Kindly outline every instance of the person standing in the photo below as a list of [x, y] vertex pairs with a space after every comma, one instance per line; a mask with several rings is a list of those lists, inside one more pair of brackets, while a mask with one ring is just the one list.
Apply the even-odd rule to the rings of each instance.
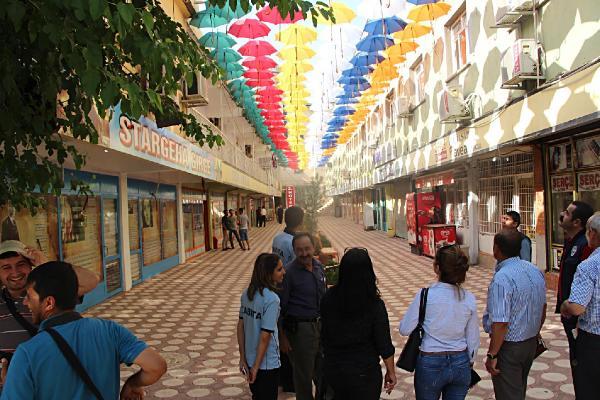
[[[573, 201], [565, 210], [560, 213], [559, 220], [559, 225], [564, 231], [565, 238], [563, 250], [559, 265], [559, 277], [555, 313], [560, 313], [560, 307], [570, 296], [572, 284], [575, 274], [581, 262], [588, 258], [591, 253], [586, 237], [586, 226], [588, 219], [592, 216], [594, 211], [591, 206], [586, 203], [579, 201]], [[561, 320], [569, 345], [569, 356], [573, 381], [575, 386], [577, 364], [576, 359], [576, 340], [573, 333], [577, 326], [577, 316], [566, 317], [561, 316]]]
[[520, 214], [516, 211], [511, 210], [502, 216], [501, 224], [503, 229], [508, 229], [517, 231], [521, 234], [522, 240], [521, 239], [520, 255], [519, 255], [521, 259], [531, 262], [532, 256], [532, 246], [531, 239], [523, 233], [518, 231], [518, 227], [520, 226], [521, 222], [521, 218]]
[[[439, 248], [434, 259], [433, 267], [439, 281], [428, 289], [425, 317], [423, 327], [425, 332], [421, 345], [414, 377], [414, 385], [417, 400], [438, 400], [443, 393], [444, 399], [450, 398], [454, 400], [462, 399], [466, 397], [471, 379], [471, 369], [480, 344], [479, 325], [475, 295], [461, 287], [465, 280], [469, 268], [468, 258], [457, 245], [450, 245]], [[419, 319], [420, 293], [418, 293], [409, 307], [399, 327], [400, 333], [407, 337], [416, 327]]]
[[575, 376], [574, 387], [577, 400], [593, 400], [598, 398], [600, 391], [600, 213], [596, 213], [587, 221], [587, 242], [593, 251], [591, 255], [577, 267], [572, 285], [569, 299], [564, 301], [561, 306], [561, 315], [565, 318], [579, 317], [576, 341], [575, 354], [577, 365], [574, 371]]
[[545, 320], [546, 310], [546, 290], [544, 274], [534, 265], [519, 258], [521, 238], [520, 233], [514, 230], [504, 230], [494, 236], [493, 254], [497, 262], [496, 270], [488, 288], [487, 306], [483, 318], [484, 331], [490, 335], [490, 343], [487, 354], [486, 368], [492, 377], [496, 400], [524, 400], [526, 395], [527, 378], [536, 353], [538, 335]]
[[282, 206], [280, 204], [277, 208], [276, 212], [277, 222], [280, 224], [282, 224], [284, 211]]
[[276, 235], [272, 243], [272, 251], [280, 256], [285, 266], [289, 264], [295, 259], [295, 254], [292, 242], [295, 234], [303, 224], [304, 212], [300, 206], [294, 206], [285, 210], [285, 226], [284, 231]]
[[383, 381], [379, 358], [383, 359], [386, 369], [384, 389], [389, 395], [397, 383], [394, 362], [395, 349], [391, 341], [388, 314], [376, 284], [376, 278], [372, 262], [366, 249], [360, 248], [351, 248], [343, 255], [339, 268], [339, 283], [326, 292], [321, 302], [321, 319], [322, 326], [321, 337], [324, 355], [323, 367], [327, 383], [332, 387], [335, 394], [334, 400], [356, 399], [367, 400], [380, 400]]
[[239, 245], [242, 250], [246, 250], [243, 244], [240, 239], [240, 237], [237, 230], [237, 226], [236, 217], [233, 209], [230, 209], [228, 217], [225, 220], [226, 228], [228, 232], [229, 241], [232, 249], [234, 248], [233, 239], [234, 235]]
[[[221, 219], [221, 225], [223, 237], [223, 243], [222, 247], [223, 251], [225, 251], [229, 249], [229, 248], [233, 249], [233, 244], [232, 239], [228, 234], [228, 228], [227, 230], [229, 214], [228, 210], [225, 209], [223, 212], [223, 215]], [[229, 247], [228, 242], [229, 241], [231, 241], [231, 247]]]
[[244, 208], [239, 208], [239, 218], [238, 216], [239, 224], [239, 235], [242, 245], [245, 241], [245, 246], [248, 251], [250, 248], [248, 232], [250, 221], [248, 217], [244, 212]]
[[262, 226], [265, 227], [266, 227], [267, 215], [267, 211], [265, 207], [263, 206], [261, 209], [261, 216]]
[[[19, 345], [12, 359], [2, 394], [2, 399], [27, 399], [50, 400], [103, 398], [108, 399], [138, 399], [144, 396], [144, 387], [154, 384], [167, 370], [166, 361], [153, 349], [133, 335], [128, 329], [112, 321], [93, 318], [84, 318], [74, 310], [77, 303], [78, 287], [77, 276], [70, 264], [54, 260], [37, 267], [27, 276], [26, 303], [31, 310], [33, 323], [40, 324], [40, 332], [34, 337]], [[138, 365], [140, 370], [128, 378], [120, 391], [119, 371], [121, 363]], [[91, 383], [85, 382], [65, 355], [70, 352], [81, 368], [89, 376]]]
[[277, 399], [280, 364], [279, 356], [278, 327], [278, 321], [280, 309], [280, 300], [278, 296], [276, 287], [282, 283], [285, 273], [282, 262], [276, 254], [268, 253], [262, 253], [257, 257], [249, 286], [242, 294], [239, 318], [237, 326], [237, 337], [240, 356], [240, 370], [245, 375], [250, 387], [253, 400], [273, 400]]
[[320, 302], [326, 290], [326, 284], [323, 266], [314, 257], [314, 241], [309, 233], [297, 233], [294, 237], [292, 243], [296, 257], [291, 263], [285, 266], [286, 272], [281, 293], [282, 322], [281, 351], [288, 354], [293, 368], [293, 378], [297, 400], [313, 400], [312, 381], [320, 389], [321, 358], [320, 353]]

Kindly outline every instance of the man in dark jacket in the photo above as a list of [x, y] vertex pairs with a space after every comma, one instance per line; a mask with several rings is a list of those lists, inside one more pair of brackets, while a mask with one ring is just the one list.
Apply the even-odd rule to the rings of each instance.
[[[586, 203], [579, 201], [573, 201], [565, 210], [561, 212], [559, 219], [559, 226], [564, 230], [565, 236], [565, 240], [562, 254], [560, 262], [560, 268], [557, 297], [557, 302], [555, 312], [560, 314], [560, 307], [563, 302], [569, 298], [572, 284], [575, 273], [579, 264], [591, 254], [591, 250], [588, 245], [585, 234], [587, 221], [592, 216], [594, 211], [591, 206]], [[566, 318], [560, 317], [568, 340], [572, 374], [575, 380], [574, 368], [576, 368], [575, 355], [575, 338], [572, 332], [576, 329], [577, 323], [577, 317]]]

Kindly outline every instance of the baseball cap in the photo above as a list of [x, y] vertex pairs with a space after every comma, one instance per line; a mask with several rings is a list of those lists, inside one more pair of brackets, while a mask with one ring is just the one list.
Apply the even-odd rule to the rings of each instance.
[[11, 252], [15, 252], [19, 254], [28, 259], [32, 260], [32, 258], [27, 250], [27, 246], [23, 243], [19, 241], [15, 240], [6, 240], [0, 244], [0, 255]]

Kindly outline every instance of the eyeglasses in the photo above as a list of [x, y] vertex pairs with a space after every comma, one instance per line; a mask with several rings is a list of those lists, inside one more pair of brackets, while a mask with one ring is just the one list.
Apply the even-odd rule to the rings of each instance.
[[368, 254], [368, 252], [367, 248], [361, 247], [346, 247], [344, 250], [344, 254], [350, 250], [355, 249], [363, 251]]

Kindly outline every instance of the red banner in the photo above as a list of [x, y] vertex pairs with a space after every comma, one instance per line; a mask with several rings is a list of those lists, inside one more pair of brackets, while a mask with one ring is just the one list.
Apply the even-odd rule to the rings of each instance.
[[293, 186], [286, 186], [285, 189], [285, 195], [286, 199], [285, 200], [286, 208], [290, 207], [295, 206], [296, 202], [296, 198], [295, 187]]

